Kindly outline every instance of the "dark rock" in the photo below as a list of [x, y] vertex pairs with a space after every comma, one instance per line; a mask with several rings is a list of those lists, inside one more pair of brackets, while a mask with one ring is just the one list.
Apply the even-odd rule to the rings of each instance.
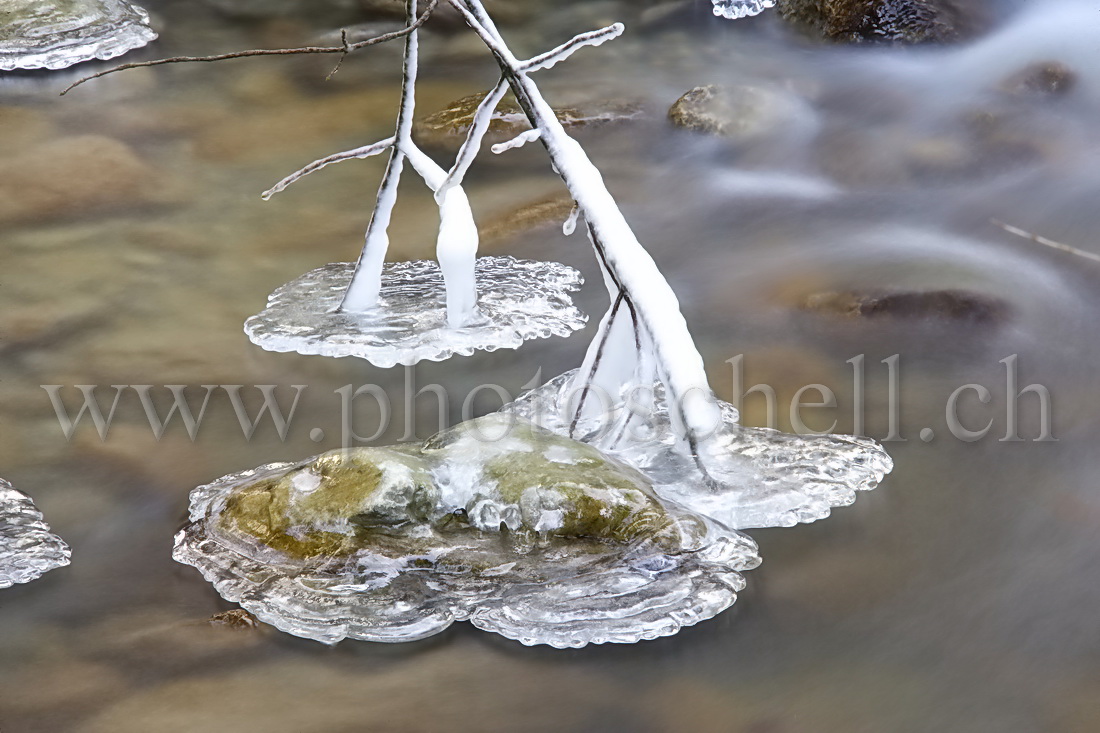
[[779, 10], [784, 17], [818, 33], [828, 40], [843, 42], [883, 41], [913, 44], [917, 43], [954, 41], [971, 33], [978, 21], [971, 10], [964, 11], [954, 0], [779, 0]]
[[806, 106], [803, 100], [783, 92], [751, 86], [738, 86], [730, 87], [710, 85], [693, 88], [678, 99], [669, 110], [669, 119], [675, 126], [743, 141], [754, 139], [795, 124], [805, 116]]
[[830, 315], [850, 318], [916, 320], [923, 320], [981, 325], [993, 325], [1005, 321], [1010, 309], [1005, 302], [989, 295], [957, 290], [933, 291], [857, 291], [816, 293], [807, 297], [800, 305], [803, 310]]
[[1001, 90], [1013, 94], [1021, 95], [1034, 94], [1065, 94], [1073, 88], [1077, 81], [1077, 74], [1070, 68], [1058, 61], [1047, 61], [1033, 64], [1021, 70], [1004, 81], [1000, 86]]
[[236, 630], [246, 630], [258, 628], [259, 624], [258, 620], [250, 613], [244, 609], [238, 608], [216, 614], [211, 617], [207, 622], [211, 626]]

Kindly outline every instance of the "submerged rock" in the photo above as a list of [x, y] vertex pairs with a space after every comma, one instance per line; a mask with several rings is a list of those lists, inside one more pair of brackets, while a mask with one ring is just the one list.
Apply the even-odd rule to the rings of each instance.
[[[413, 136], [417, 144], [438, 149], [457, 150], [465, 140], [478, 107], [484, 98], [486, 93], [479, 93], [456, 100], [443, 109], [414, 121]], [[556, 113], [559, 120], [567, 129], [625, 121], [639, 116], [643, 109], [637, 104], [619, 101], [609, 101], [596, 104], [558, 109]], [[528, 119], [510, 93], [498, 106], [491, 119], [484, 141], [485, 146], [508, 142], [531, 128]]]
[[176, 536], [175, 559], [198, 568], [226, 600], [237, 602], [260, 619], [292, 634], [331, 643], [347, 638], [377, 641], [404, 641], [430, 637], [459, 619], [525, 643], [564, 647], [607, 642], [632, 642], [675, 633], [679, 628], [712, 617], [733, 603], [744, 582], [739, 572], [759, 564], [755, 545], [749, 538], [657, 497], [645, 476], [590, 447], [509, 416], [498, 414], [460, 425], [419, 445], [330, 452], [299, 464], [276, 464], [222, 478], [191, 493], [191, 524]]
[[1000, 86], [1003, 91], [1017, 95], [1039, 94], [1060, 95], [1069, 92], [1077, 84], [1078, 74], [1072, 69], [1059, 61], [1050, 61], [1033, 64], [1014, 74], [1004, 81]]
[[748, 86], [725, 86], [709, 85], [694, 88], [679, 98], [669, 110], [669, 119], [675, 126], [690, 130], [722, 136], [740, 142], [746, 142], [795, 127], [813, 118], [813, 113], [804, 101], [792, 95], [774, 90]]
[[6, 481], [0, 478], [0, 588], [7, 588], [14, 584], [31, 582], [50, 570], [69, 564], [71, 552], [67, 544], [51, 532], [43, 517], [29, 497], [16, 490]]
[[0, 11], [0, 70], [31, 69], [61, 69], [92, 59], [107, 60], [144, 46], [158, 36], [149, 26], [149, 16], [145, 10], [124, 0], [56, 0], [50, 3], [39, 0], [6, 0]]
[[813, 30], [829, 40], [845, 42], [883, 41], [907, 43], [946, 42], [956, 40], [969, 32], [973, 19], [962, 13], [952, 0], [779, 0], [779, 9], [783, 16]]
[[881, 319], [885, 318], [931, 320], [958, 323], [972, 323], [976, 325], [996, 325], [1004, 322], [1010, 311], [1008, 304], [997, 298], [979, 293], [956, 290], [939, 290], [935, 291], [903, 291], [899, 292], [873, 291], [823, 292], [808, 296], [800, 305], [803, 310], [824, 314], [853, 318]]

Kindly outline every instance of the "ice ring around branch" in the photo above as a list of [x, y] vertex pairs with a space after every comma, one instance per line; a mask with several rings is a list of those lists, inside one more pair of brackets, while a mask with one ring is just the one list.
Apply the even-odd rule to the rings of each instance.
[[386, 264], [378, 304], [371, 312], [341, 312], [340, 303], [353, 275], [353, 263], [330, 263], [279, 288], [270, 296], [266, 310], [246, 321], [245, 330], [251, 340], [265, 350], [337, 357], [356, 356], [384, 368], [426, 360], [441, 361], [455, 355], [471, 355], [475, 350], [517, 349], [525, 340], [568, 335], [584, 327], [588, 318], [573, 305], [570, 293], [579, 289], [584, 281], [579, 272], [563, 264], [502, 257], [478, 258], [475, 270], [478, 293], [477, 311], [470, 323], [457, 329], [447, 326], [446, 294], [442, 272], [435, 261], [415, 261]]
[[50, 570], [69, 564], [70, 550], [66, 543], [51, 532], [42, 515], [29, 497], [13, 488], [7, 481], [0, 479], [0, 588], [6, 588], [17, 583], [25, 583], [36, 579]]
[[[870, 438], [840, 435], [798, 435], [740, 425], [735, 407], [719, 401], [720, 419], [695, 457], [688, 453], [672, 427], [665, 390], [661, 384], [633, 385], [617, 400], [601, 395], [602, 412], [573, 423], [571, 415], [580, 391], [574, 380], [577, 372], [571, 370], [501, 409], [561, 435], [571, 436], [642, 472], [652, 483], [657, 494], [737, 530], [789, 526], [825, 519], [833, 508], [854, 504], [858, 493], [874, 489], [893, 468], [892, 460], [879, 444]], [[710, 475], [704, 478], [697, 466], [702, 461]]]

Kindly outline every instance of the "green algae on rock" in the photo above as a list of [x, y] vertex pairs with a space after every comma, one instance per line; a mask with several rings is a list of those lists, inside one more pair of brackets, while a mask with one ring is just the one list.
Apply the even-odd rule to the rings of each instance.
[[325, 454], [299, 464], [275, 464], [229, 476], [192, 492], [191, 524], [176, 536], [175, 559], [198, 568], [225, 599], [237, 602], [262, 621], [299, 636], [330, 643], [349, 638], [379, 641], [408, 641], [434, 635], [459, 619], [529, 644], [543, 643], [561, 647], [656, 638], [710, 617], [732, 604], [744, 582], [739, 572], [759, 564], [755, 544], [745, 536], [657, 497], [645, 476], [587, 446], [508, 415], [498, 414], [459, 425], [418, 446], [352, 449]]

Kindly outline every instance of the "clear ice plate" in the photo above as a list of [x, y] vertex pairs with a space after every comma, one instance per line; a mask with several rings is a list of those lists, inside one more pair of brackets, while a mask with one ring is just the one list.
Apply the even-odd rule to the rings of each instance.
[[67, 544], [51, 532], [42, 515], [28, 496], [14, 489], [7, 481], [0, 479], [0, 588], [6, 588], [18, 583], [25, 583], [36, 579], [50, 570], [69, 564], [71, 552]]
[[61, 69], [89, 60], [108, 60], [145, 45], [158, 37], [149, 25], [149, 15], [144, 9], [125, 0], [5, 0], [0, 6], [0, 71], [23, 69]]
[[355, 269], [352, 263], [333, 263], [315, 270], [277, 289], [270, 297], [266, 309], [246, 321], [245, 332], [255, 344], [267, 350], [334, 357], [360, 357], [381, 368], [414, 364], [422, 360], [441, 361], [455, 355], [470, 355], [476, 350], [517, 349], [525, 340], [568, 335], [584, 327], [588, 318], [573, 305], [570, 293], [579, 289], [584, 281], [579, 272], [563, 264], [502, 257], [481, 257], [475, 262], [478, 313], [468, 327], [448, 327], [443, 275], [437, 263], [428, 260], [388, 263], [384, 268], [378, 307], [367, 313], [340, 312], [339, 308]]

